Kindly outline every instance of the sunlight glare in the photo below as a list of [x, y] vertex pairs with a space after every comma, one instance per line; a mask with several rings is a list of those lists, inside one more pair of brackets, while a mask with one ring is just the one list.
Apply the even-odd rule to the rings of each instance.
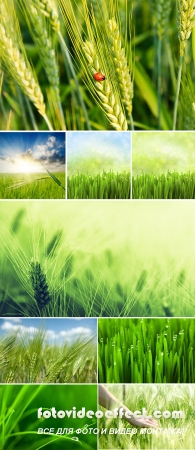
[[17, 161], [17, 172], [24, 173], [30, 173], [35, 172], [35, 166], [32, 162], [25, 160], [27, 161], [22, 161], [21, 159]]

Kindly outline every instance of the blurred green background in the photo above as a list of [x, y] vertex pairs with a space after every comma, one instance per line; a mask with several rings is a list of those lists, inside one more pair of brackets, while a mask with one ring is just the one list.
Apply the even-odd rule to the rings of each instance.
[[[72, 410], [74, 405], [78, 411], [84, 407], [88, 410], [97, 411], [97, 387], [89, 385], [85, 386], [81, 385], [61, 385], [56, 386], [50, 385], [41, 385], [35, 386], [25, 385], [21, 386], [11, 385], [0, 386], [0, 406], [1, 450], [10, 450], [14, 449], [23, 450], [37, 450], [43, 447], [47, 448], [51, 450], [57, 449], [62, 450], [66, 449], [71, 450], [75, 450], [80, 448], [88, 450], [96, 450], [97, 446], [97, 439], [96, 435], [92, 433], [82, 434], [76, 434], [76, 430], [85, 426], [92, 428], [96, 428], [97, 424], [96, 419], [78, 418], [74, 419], [72, 418], [56, 419], [52, 418], [46, 419], [37, 419], [37, 410], [41, 407], [48, 410], [54, 406], [57, 411], [62, 410]], [[55, 433], [60, 428], [74, 428], [74, 434], [70, 435], [61, 436], [37, 434], [38, 428], [55, 428]]]
[[143, 173], [153, 174], [157, 175], [171, 171], [176, 171], [180, 173], [193, 172], [195, 167], [195, 132], [171, 132], [167, 131], [161, 132], [156, 131], [154, 132], [134, 132], [132, 135], [132, 172], [133, 176], [140, 175]]

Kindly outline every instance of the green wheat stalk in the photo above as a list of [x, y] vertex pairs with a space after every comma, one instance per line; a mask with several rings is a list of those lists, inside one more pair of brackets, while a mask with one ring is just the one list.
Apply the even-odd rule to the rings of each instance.
[[179, 129], [186, 130], [194, 130], [195, 128], [195, 91], [194, 84], [192, 80], [191, 75], [189, 71], [187, 71], [183, 74], [181, 82], [180, 107], [180, 115], [182, 119], [181, 124], [181, 128]]
[[59, 179], [52, 173], [47, 169], [46, 170], [46, 166], [45, 168], [44, 165], [41, 163], [43, 165], [44, 169], [48, 172], [49, 176], [53, 179], [55, 183], [59, 185], [65, 192], [66, 189], [65, 188]]
[[60, 22], [58, 10], [55, 0], [34, 0], [34, 3], [37, 8], [37, 9], [41, 8], [41, 11], [50, 22], [55, 32], [56, 31], [58, 33], [60, 29]]
[[[101, 105], [113, 128], [114, 128], [118, 131], [127, 130], [127, 124], [125, 116], [121, 108], [121, 106], [114, 95], [112, 87], [107, 79], [103, 82], [94, 81], [95, 90], [96, 94], [101, 100]], [[100, 63], [93, 43], [89, 41], [85, 41], [83, 46], [84, 52], [85, 50], [85, 55], [88, 61], [90, 71], [93, 76], [95, 72], [100, 72]]]
[[49, 129], [52, 130], [52, 127], [46, 114], [45, 109], [45, 105], [42, 93], [35, 74], [27, 58], [24, 47], [20, 31], [18, 19], [17, 19], [14, 8], [13, 0], [5, 0], [5, 2], [0, 5], [0, 56], [5, 68], [19, 86], [24, 93], [30, 99], [44, 119], [47, 124]]
[[124, 103], [132, 124], [133, 129], [132, 108], [132, 101], [134, 93], [133, 88], [133, 84], [132, 77], [130, 73], [130, 70], [124, 48], [122, 45], [122, 41], [120, 32], [119, 27], [114, 17], [108, 21], [108, 29], [110, 30], [109, 37], [113, 57], [113, 61], [115, 66], [118, 77], [118, 81], [121, 89], [122, 95], [122, 99]]
[[88, 115], [85, 104], [83, 100], [82, 95], [80, 88], [75, 71], [69, 52], [64, 39], [62, 35], [60, 25], [60, 21], [58, 9], [55, 0], [34, 0], [34, 3], [38, 10], [41, 10], [42, 14], [46, 17], [51, 26], [56, 33], [58, 35], [62, 50], [65, 56], [65, 62], [69, 65], [71, 73], [74, 79], [76, 86], [79, 100], [83, 111], [88, 129], [91, 129], [89, 121]]
[[171, 9], [172, 1], [173, 0], [157, 0], [156, 3], [156, 26], [158, 41], [157, 59], [158, 73], [158, 80], [157, 84], [158, 88], [157, 87], [158, 93], [158, 122], [159, 120], [158, 127], [160, 130], [161, 126], [161, 68], [162, 62], [161, 64], [162, 56], [162, 40], [167, 36], [168, 28], [168, 23]]
[[[44, 68], [48, 79], [55, 93], [56, 101], [58, 106], [62, 121], [62, 128], [65, 129], [64, 117], [62, 108], [61, 104], [59, 87], [60, 83], [59, 77], [59, 73], [53, 41], [50, 27], [54, 28], [53, 21], [49, 21], [42, 12], [41, 4], [36, 3], [36, 8], [34, 5], [34, 0], [29, 1], [28, 6], [24, 0], [17, 0], [22, 8], [23, 12], [33, 39], [37, 46], [41, 59]], [[56, 31], [57, 26], [56, 24], [55, 31]]]
[[150, 8], [152, 15], [155, 32], [155, 38], [157, 38], [157, 81], [158, 103], [158, 128], [161, 129], [161, 109], [162, 105], [161, 98], [161, 86], [162, 82], [161, 78], [162, 62], [162, 41], [167, 38], [168, 34], [168, 27], [171, 8], [172, 4], [172, 0], [150, 0]]
[[[77, 60], [76, 65], [80, 64], [82, 68], [84, 76], [84, 81], [92, 95], [94, 99], [98, 104], [108, 119], [112, 127], [117, 130], [127, 130], [127, 123], [122, 102], [121, 99], [119, 86], [115, 79], [111, 76], [109, 66], [109, 58], [111, 60], [110, 49], [105, 41], [109, 39], [104, 39], [103, 32], [99, 30], [96, 22], [92, 14], [90, 14], [88, 8], [86, 0], [82, 0], [82, 2], [84, 13], [83, 17], [86, 24], [87, 31], [83, 37], [77, 23], [77, 20], [71, 0], [67, 2], [63, 0], [59, 0], [61, 11], [70, 37], [73, 43], [75, 49]], [[106, 78], [104, 82], [98, 82], [93, 79], [93, 75], [97, 72], [102, 72]]]
[[195, 25], [195, 4], [194, 0], [178, 0], [178, 35], [180, 47], [180, 57], [178, 70], [177, 83], [176, 94], [175, 99], [173, 119], [173, 130], [176, 130], [177, 115], [179, 98], [181, 81], [183, 63], [184, 61], [184, 54], [187, 42], [191, 35], [192, 30]]
[[39, 261], [32, 261], [31, 263], [30, 278], [34, 295], [34, 299], [36, 300], [38, 307], [42, 309], [44, 307], [50, 302], [52, 297], [51, 296], [47, 280], [42, 268], [41, 269], [40, 263], [37, 262]]

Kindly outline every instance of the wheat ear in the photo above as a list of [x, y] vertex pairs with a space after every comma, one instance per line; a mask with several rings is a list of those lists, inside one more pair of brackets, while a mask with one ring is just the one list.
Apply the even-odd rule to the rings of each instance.
[[40, 265], [37, 261], [32, 261], [30, 265], [31, 265], [30, 276], [31, 281], [33, 290], [34, 292], [34, 298], [36, 301], [39, 308], [43, 308], [45, 306], [51, 301], [51, 297], [46, 277]]
[[47, 17], [50, 22], [53, 29], [57, 32], [59, 32], [60, 28], [60, 22], [59, 18], [58, 9], [55, 0], [34, 0], [35, 6], [36, 4], [37, 9], [41, 8], [42, 13]]
[[167, 32], [168, 27], [169, 19], [171, 8], [171, 0], [156, 0], [155, 5], [156, 24], [157, 32], [159, 39], [163, 39]]
[[181, 81], [182, 70], [184, 57], [184, 53], [187, 41], [191, 34], [192, 30], [195, 25], [195, 0], [178, 0], [178, 30], [179, 30], [178, 34], [180, 45], [180, 58], [178, 70], [177, 83], [176, 94], [175, 99], [173, 119], [173, 130], [176, 130], [177, 116], [178, 106]]
[[195, 1], [193, 0], [178, 0], [178, 24], [179, 34], [178, 34], [180, 45], [180, 55], [183, 56], [187, 40], [188, 40], [191, 34], [192, 30], [195, 25]]
[[27, 7], [25, 0], [18, 0], [21, 5], [33, 38], [39, 50], [43, 65], [49, 81], [51, 85], [55, 91], [58, 101], [60, 101], [59, 90], [59, 76], [55, 53], [52, 40], [49, 31], [49, 27], [47, 26], [45, 17], [40, 12], [40, 6], [39, 9], [34, 6], [32, 0], [28, 3]]
[[[113, 128], [117, 130], [127, 130], [127, 124], [125, 116], [122, 110], [121, 106], [117, 101], [113, 92], [112, 87], [108, 80], [102, 82], [98, 82], [94, 80], [94, 84], [96, 93], [100, 100], [102, 108], [107, 116]], [[93, 43], [88, 41], [85, 41], [83, 48], [85, 52], [85, 55], [88, 61], [91, 74], [93, 74], [100, 71], [100, 66], [98, 58], [95, 51]]]
[[108, 21], [108, 28], [110, 31], [109, 36], [109, 40], [110, 40], [113, 57], [114, 62], [118, 76], [118, 79], [122, 94], [124, 103], [127, 111], [130, 116], [132, 115], [132, 110], [133, 88], [133, 83], [131, 77], [130, 71], [124, 49], [122, 45], [119, 28], [114, 18], [113, 18]]
[[12, 0], [6, 0], [3, 5], [0, 3], [0, 55], [4, 65], [24, 93], [33, 103], [39, 112], [44, 118], [49, 128], [52, 129], [51, 125], [46, 115], [44, 99], [35, 74], [26, 56], [21, 36], [18, 22], [16, 17]]

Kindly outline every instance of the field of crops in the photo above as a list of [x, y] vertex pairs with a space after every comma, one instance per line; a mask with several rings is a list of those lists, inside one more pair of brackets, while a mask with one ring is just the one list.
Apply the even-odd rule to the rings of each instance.
[[64, 342], [61, 346], [56, 343], [50, 344], [46, 338], [46, 332], [43, 327], [35, 332], [33, 337], [28, 331], [24, 330], [6, 334], [0, 338], [0, 364], [1, 368], [0, 379], [0, 383], [92, 383], [96, 381], [96, 374], [97, 370], [96, 365], [96, 343], [93, 336], [81, 336], [72, 342]]
[[194, 273], [195, 255], [193, 250], [194, 234], [194, 202], [127, 202], [114, 202], [99, 202], [98, 207], [95, 201], [78, 202], [74, 201], [60, 202], [54, 200], [49, 202], [25, 201], [21, 203], [13, 201], [2, 202], [0, 206], [1, 227], [0, 244], [0, 269], [1, 279], [0, 298], [1, 316], [37, 316], [110, 317], [156, 317], [194, 317], [195, 311], [194, 295], [195, 291]]
[[178, 319], [99, 319], [98, 324], [99, 353], [98, 360], [99, 382], [108, 383], [195, 383], [194, 355], [193, 351], [195, 344], [195, 328], [194, 319]]
[[[147, 415], [153, 415], [154, 411], [160, 411], [162, 415], [164, 411], [169, 411], [171, 414], [170, 418], [162, 418], [158, 419], [158, 425], [157, 429], [144, 429], [134, 428], [134, 433], [124, 434], [119, 434], [109, 433], [109, 429], [123, 429], [130, 428], [129, 423], [123, 419], [107, 419], [103, 418], [99, 420], [99, 427], [104, 430], [107, 429], [107, 433], [100, 433], [99, 442], [99, 449], [102, 450], [136, 450], [190, 450], [194, 449], [194, 434], [195, 430], [194, 419], [194, 400], [195, 390], [193, 385], [147, 385], [147, 387], [143, 385], [107, 385], [107, 387], [112, 394], [132, 411], [141, 411], [144, 407], [147, 411]], [[185, 418], [172, 418], [173, 411], [182, 411]]]
[[177, 199], [195, 199], [195, 173], [178, 174], [175, 170], [174, 172], [168, 172], [167, 174], [157, 175], [152, 175], [143, 173], [141, 176], [137, 175], [136, 177], [132, 176], [132, 199], [170, 199], [174, 200]]
[[112, 0], [108, 2], [104, 0], [51, 0], [46, 3], [42, 0], [30, 1], [27, 6], [25, 0], [5, 0], [0, 8], [0, 23], [2, 30], [0, 42], [0, 55], [3, 61], [1, 84], [0, 121], [2, 129], [20, 130], [37, 129], [105, 130], [110, 129], [121, 130], [134, 129], [194, 129], [195, 123], [194, 100], [195, 96], [194, 85], [195, 76], [194, 65], [194, 28], [195, 22], [192, 2], [179, 1], [178, 5], [170, 0], [146, 2], [138, 0], [133, 5], [131, 0]]
[[63, 186], [58, 185], [50, 176], [44, 173], [23, 174], [0, 174], [0, 198], [3, 199], [64, 199], [66, 195], [66, 190], [61, 186], [65, 187], [65, 174], [62, 172], [51, 174], [58, 179], [58, 180]]
[[68, 189], [68, 199], [130, 199], [130, 173], [118, 173], [116, 174], [111, 171], [109, 172], [104, 172], [100, 174], [93, 176], [82, 174], [78, 174], [75, 176], [68, 177], [67, 181]]

